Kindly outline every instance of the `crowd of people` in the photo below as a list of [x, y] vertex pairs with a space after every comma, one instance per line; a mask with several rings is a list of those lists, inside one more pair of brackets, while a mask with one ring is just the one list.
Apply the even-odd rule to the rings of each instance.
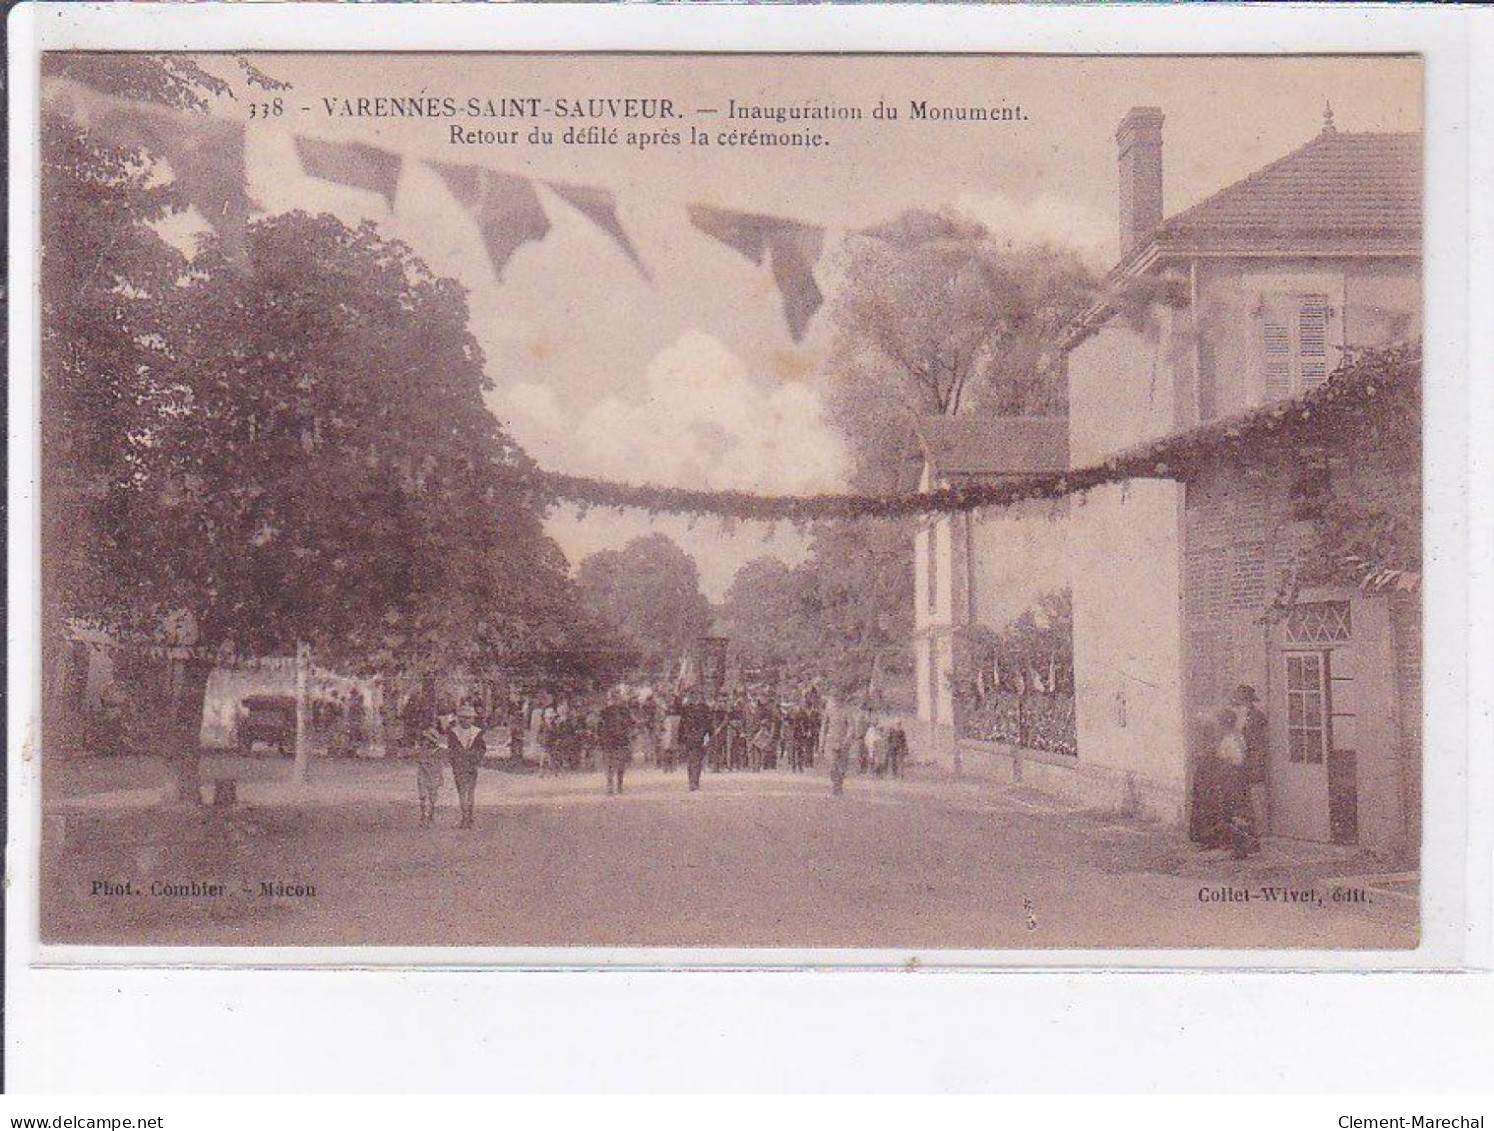
[[416, 764], [421, 823], [432, 824], [446, 765], [450, 765], [458, 793], [461, 828], [471, 828], [477, 771], [485, 759], [504, 758], [545, 773], [603, 770], [607, 795], [622, 794], [627, 768], [637, 760], [671, 774], [683, 767], [690, 792], [700, 790], [703, 773], [757, 773], [780, 770], [801, 774], [827, 758], [834, 792], [840, 794], [852, 763], [866, 775], [902, 777], [910, 748], [902, 723], [867, 704], [855, 706], [825, 696], [813, 685], [786, 696], [763, 689], [738, 688], [711, 695], [699, 687], [675, 691], [646, 686], [617, 685], [601, 696], [543, 691], [493, 700], [482, 714], [469, 698], [457, 705], [432, 703], [432, 696], [413, 696], [404, 713], [405, 748]]

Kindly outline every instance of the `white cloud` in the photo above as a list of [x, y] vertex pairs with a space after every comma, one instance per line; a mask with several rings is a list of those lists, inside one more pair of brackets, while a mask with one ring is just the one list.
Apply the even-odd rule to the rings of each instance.
[[[611, 395], [572, 412], [553, 388], [535, 381], [515, 382], [504, 388], [494, 404], [515, 438], [544, 467], [630, 482], [704, 489], [734, 489], [787, 494], [833, 492], [845, 487], [850, 461], [839, 433], [827, 422], [819, 393], [802, 381], [763, 382], [754, 378], [747, 365], [713, 336], [692, 329], [657, 354], [626, 394]], [[648, 515], [591, 510], [583, 518], [562, 505], [547, 524], [574, 565], [587, 554], [659, 529], [671, 536], [697, 560], [705, 593], [718, 600], [742, 563], [768, 553], [792, 562], [803, 559], [805, 539], [791, 527], [741, 523], [729, 530], [716, 520], [667, 516], [651, 520]]]
[[605, 397], [572, 417], [550, 388], [533, 382], [516, 382], [505, 391], [502, 408], [517, 438], [542, 464], [562, 470], [624, 480], [703, 489], [727, 488], [775, 493], [808, 493], [838, 490], [845, 483], [849, 459], [840, 436], [826, 421], [820, 395], [810, 384], [794, 381], [770, 384], [755, 380], [745, 364], [713, 336], [690, 330], [657, 354], [630, 393]]
[[1086, 206], [1075, 200], [1048, 194], [1021, 200], [996, 192], [965, 191], [957, 198], [956, 207], [986, 226], [996, 239], [1019, 245], [1047, 243], [1070, 248], [1097, 267], [1107, 267], [1115, 256], [1116, 233], [1114, 216]]

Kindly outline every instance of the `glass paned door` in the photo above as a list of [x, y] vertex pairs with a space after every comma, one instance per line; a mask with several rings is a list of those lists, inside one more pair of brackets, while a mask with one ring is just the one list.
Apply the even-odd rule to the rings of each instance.
[[1279, 743], [1273, 743], [1271, 764], [1272, 830], [1288, 837], [1325, 842], [1331, 839], [1329, 816], [1328, 762], [1331, 745], [1331, 652], [1327, 650], [1286, 650], [1282, 654], [1281, 688], [1285, 710]]

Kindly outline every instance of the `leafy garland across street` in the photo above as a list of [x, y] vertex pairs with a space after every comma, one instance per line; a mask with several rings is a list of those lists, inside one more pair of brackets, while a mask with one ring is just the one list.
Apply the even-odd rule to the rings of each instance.
[[628, 484], [543, 470], [532, 472], [539, 490], [585, 508], [640, 509], [652, 514], [712, 515], [730, 520], [802, 523], [904, 517], [999, 507], [1034, 499], [1056, 500], [1104, 485], [1140, 478], [1190, 479], [1200, 468], [1222, 459], [1247, 458], [1273, 447], [1341, 443], [1370, 422], [1408, 422], [1414, 429], [1419, 421], [1420, 347], [1410, 346], [1351, 355], [1326, 382], [1301, 396], [1147, 443], [1080, 470], [1032, 475], [1006, 481], [952, 486], [935, 491], [900, 495], [827, 494], [808, 496], [786, 496]]

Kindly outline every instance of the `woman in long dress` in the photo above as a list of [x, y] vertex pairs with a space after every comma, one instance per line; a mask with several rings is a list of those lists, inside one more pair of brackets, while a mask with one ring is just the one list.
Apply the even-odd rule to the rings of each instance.
[[1259, 850], [1259, 842], [1253, 826], [1247, 769], [1247, 752], [1240, 715], [1233, 709], [1227, 708], [1220, 713], [1219, 719], [1222, 730], [1218, 746], [1217, 787], [1222, 834], [1235, 859], [1242, 859]]

